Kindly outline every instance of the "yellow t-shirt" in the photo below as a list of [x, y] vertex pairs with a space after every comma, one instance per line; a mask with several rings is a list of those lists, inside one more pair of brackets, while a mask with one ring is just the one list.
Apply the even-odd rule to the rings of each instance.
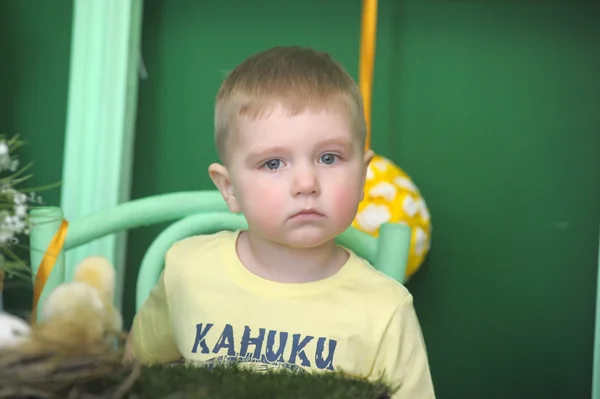
[[381, 273], [351, 251], [348, 261], [335, 275], [319, 281], [306, 283], [279, 283], [263, 279], [247, 270], [236, 255], [236, 243], [239, 232], [224, 231], [216, 234], [195, 236], [179, 241], [166, 253], [165, 268], [158, 282], [134, 319], [133, 332], [134, 355], [143, 363], [168, 363], [182, 358], [189, 363], [207, 366], [234, 361], [246, 366], [269, 367], [285, 367], [300, 373], [307, 370], [326, 371], [343, 371], [351, 375], [377, 379], [383, 372], [389, 382], [401, 386], [394, 398], [426, 399], [435, 397], [424, 343], [410, 293], [401, 284]]

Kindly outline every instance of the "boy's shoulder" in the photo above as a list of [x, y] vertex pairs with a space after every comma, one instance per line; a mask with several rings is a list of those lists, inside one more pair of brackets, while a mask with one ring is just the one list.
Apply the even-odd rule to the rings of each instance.
[[354, 277], [355, 284], [357, 291], [365, 295], [366, 297], [375, 301], [383, 301], [386, 303], [399, 305], [413, 297], [405, 286], [393, 278], [378, 270], [374, 266], [364, 259], [354, 255], [355, 261], [360, 262], [361, 266], [358, 270]]
[[183, 259], [197, 259], [201, 257], [209, 257], [221, 250], [230, 242], [235, 247], [236, 232], [228, 231], [221, 231], [213, 234], [205, 234], [190, 236], [177, 241], [173, 243], [166, 253], [166, 258], [167, 262]]

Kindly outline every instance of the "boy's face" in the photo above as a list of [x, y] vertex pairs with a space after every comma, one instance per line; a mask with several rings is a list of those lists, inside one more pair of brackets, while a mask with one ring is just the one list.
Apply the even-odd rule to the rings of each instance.
[[229, 160], [227, 168], [213, 164], [209, 170], [232, 212], [242, 212], [246, 218], [252, 233], [264, 239], [297, 248], [305, 248], [317, 246], [333, 239], [350, 226], [356, 214], [359, 203], [362, 199], [366, 168], [372, 157], [372, 151], [365, 152], [360, 141], [353, 132], [350, 120], [345, 113], [330, 111], [318, 113], [305, 112], [295, 116], [289, 116], [279, 108], [265, 118], [251, 119], [244, 117], [238, 118], [228, 146]]

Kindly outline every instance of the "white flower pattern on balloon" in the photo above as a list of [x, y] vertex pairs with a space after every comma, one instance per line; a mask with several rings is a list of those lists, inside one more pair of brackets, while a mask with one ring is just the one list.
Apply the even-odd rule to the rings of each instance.
[[376, 154], [367, 170], [364, 191], [364, 200], [359, 204], [359, 208], [352, 225], [362, 231], [377, 237], [382, 224], [387, 222], [396, 223], [404, 223], [412, 229], [411, 244], [406, 271], [406, 277], [413, 275], [419, 268], [423, 262], [429, 250], [431, 243], [431, 216], [427, 205], [419, 189], [406, 172], [386, 158]]

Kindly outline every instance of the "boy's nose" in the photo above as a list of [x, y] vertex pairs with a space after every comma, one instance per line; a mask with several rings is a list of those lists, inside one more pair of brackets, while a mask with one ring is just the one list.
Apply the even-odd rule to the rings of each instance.
[[299, 195], [305, 195], [318, 194], [320, 190], [318, 179], [316, 174], [314, 168], [308, 167], [298, 169], [294, 175], [294, 181], [292, 185], [292, 195], [296, 196]]

